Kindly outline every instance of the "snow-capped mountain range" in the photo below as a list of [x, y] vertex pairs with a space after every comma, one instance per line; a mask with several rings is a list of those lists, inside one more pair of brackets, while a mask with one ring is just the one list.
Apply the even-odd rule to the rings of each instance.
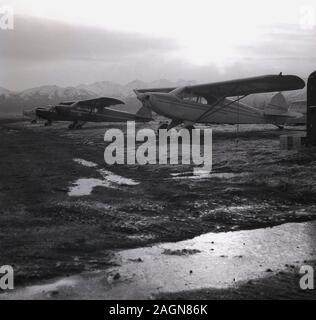
[[[28, 99], [37, 96], [44, 96], [50, 99], [70, 97], [93, 96], [103, 96], [124, 97], [128, 97], [134, 95], [133, 90], [137, 88], [164, 87], [174, 86], [174, 87], [193, 84], [193, 81], [180, 80], [176, 82], [172, 82], [167, 80], [160, 80], [147, 83], [139, 80], [135, 80], [124, 85], [108, 81], [97, 82], [90, 84], [83, 84], [73, 87], [63, 87], [52, 85], [43, 86], [27, 89], [21, 92], [11, 94], [17, 95], [22, 98]], [[0, 87], [0, 94], [10, 94], [9, 90]]]
[[[19, 112], [27, 108], [56, 104], [62, 101], [68, 101], [93, 98], [103, 96], [108, 96], [118, 98], [128, 102], [133, 101], [134, 105], [136, 98], [133, 90], [137, 88], [170, 87], [175, 87], [193, 84], [193, 81], [189, 81], [181, 80], [174, 82], [166, 80], [161, 80], [150, 82], [144, 82], [139, 80], [135, 80], [124, 85], [108, 81], [97, 82], [90, 84], [83, 84], [73, 87], [63, 87], [52, 85], [41, 86], [32, 88], [19, 92], [13, 92], [1, 87], [0, 88], [0, 112]], [[136, 109], [139, 107], [139, 104]]]
[[2, 87], [0, 87], [0, 95], [8, 95], [12, 93], [9, 91], [9, 90]]

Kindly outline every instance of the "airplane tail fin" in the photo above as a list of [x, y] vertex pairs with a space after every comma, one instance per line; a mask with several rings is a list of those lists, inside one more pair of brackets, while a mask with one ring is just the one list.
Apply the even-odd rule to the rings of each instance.
[[286, 100], [283, 94], [281, 93], [277, 93], [277, 94], [273, 96], [269, 104], [265, 106], [264, 111], [264, 115], [268, 116], [269, 118], [273, 120], [280, 121], [279, 119], [281, 118], [287, 123], [289, 119], [297, 119], [302, 118], [303, 114], [297, 112], [289, 111], [289, 105]]
[[137, 111], [136, 115], [142, 117], [150, 119], [152, 118], [152, 114], [151, 110], [144, 106], [143, 106]]
[[287, 113], [288, 113], [289, 107], [289, 106], [283, 94], [282, 93], [278, 93], [274, 95], [269, 103], [265, 106], [264, 110], [264, 114], [267, 115], [275, 115], [275, 116], [279, 115], [283, 115]]

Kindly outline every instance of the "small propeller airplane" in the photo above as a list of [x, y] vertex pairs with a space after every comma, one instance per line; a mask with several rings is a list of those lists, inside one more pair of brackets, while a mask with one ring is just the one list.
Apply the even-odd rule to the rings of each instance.
[[80, 129], [87, 122], [124, 122], [129, 121], [144, 122], [148, 122], [152, 120], [151, 116], [151, 112], [148, 108], [142, 107], [136, 114], [115, 110], [108, 107], [125, 103], [121, 100], [108, 97], [101, 97], [99, 98], [76, 101], [62, 102], [55, 106], [49, 107], [39, 107], [32, 110], [24, 111], [23, 115], [30, 118], [33, 118], [32, 123], [35, 123], [37, 119], [46, 119], [45, 126], [51, 125], [53, 121], [69, 121], [73, 122], [69, 125], [69, 129]]
[[251, 94], [278, 92], [302, 89], [305, 87], [305, 82], [299, 77], [292, 75], [280, 75], [270, 75], [220, 82], [178, 87], [143, 89], [135, 89], [134, 91], [138, 99], [142, 102], [143, 106], [148, 108], [160, 115], [164, 116], [172, 120], [170, 123], [161, 125], [158, 129], [170, 129], [183, 123], [186, 128], [192, 129], [194, 124], [198, 123], [209, 124], [272, 124], [282, 129], [288, 120], [298, 118], [302, 116], [300, 113], [288, 111], [287, 103], [281, 100], [285, 98], [281, 93], [273, 98], [269, 104], [262, 110], [250, 106], [239, 101]]

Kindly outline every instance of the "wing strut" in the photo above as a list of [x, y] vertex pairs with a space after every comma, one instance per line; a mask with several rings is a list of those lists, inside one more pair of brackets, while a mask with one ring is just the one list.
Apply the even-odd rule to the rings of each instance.
[[247, 94], [240, 97], [239, 97], [235, 100], [231, 101], [228, 103], [221, 106], [215, 110], [211, 110], [215, 107], [222, 101], [226, 98], [226, 96], [219, 99], [212, 105], [211, 105], [209, 109], [205, 111], [202, 115], [198, 117], [195, 122], [199, 122], [201, 119], [207, 115], [211, 115], [219, 111], [223, 108], [229, 106], [234, 103], [237, 102], [238, 102], [247, 96], [249, 95]]
[[199, 122], [202, 118], [206, 115], [215, 107], [227, 97], [225, 96], [224, 96], [220, 98], [209, 107], [211, 108], [209, 108], [201, 115], [195, 120], [195, 123]]

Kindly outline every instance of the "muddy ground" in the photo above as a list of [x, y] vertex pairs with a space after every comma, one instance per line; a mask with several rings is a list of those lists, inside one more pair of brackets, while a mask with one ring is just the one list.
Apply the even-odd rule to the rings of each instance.
[[[271, 126], [241, 126], [238, 135], [234, 126], [213, 126], [213, 177], [202, 179], [192, 179], [184, 174], [180, 180], [170, 174], [192, 171], [192, 166], [182, 165], [128, 165], [106, 165], [103, 158], [105, 144], [103, 137], [106, 128], [117, 127], [125, 128], [123, 125], [91, 125], [81, 130], [69, 131], [64, 123], [45, 128], [42, 124], [31, 125], [27, 122], [7, 119], [1, 119], [0, 127], [0, 265], [9, 264], [15, 267], [15, 285], [23, 285], [58, 276], [68, 275], [87, 270], [103, 269], [115, 263], [112, 257], [113, 250], [145, 246], [152, 243], [183, 240], [208, 232], [217, 232], [261, 228], [291, 222], [307, 221], [316, 219], [316, 151], [281, 151], [279, 147], [280, 131]], [[90, 195], [74, 197], [68, 195], [69, 189], [78, 178], [100, 178], [100, 173], [93, 167], [87, 167], [75, 162], [76, 158], [92, 161], [102, 168], [124, 177], [138, 181], [138, 185], [120, 185], [115, 188], [95, 187]]]

